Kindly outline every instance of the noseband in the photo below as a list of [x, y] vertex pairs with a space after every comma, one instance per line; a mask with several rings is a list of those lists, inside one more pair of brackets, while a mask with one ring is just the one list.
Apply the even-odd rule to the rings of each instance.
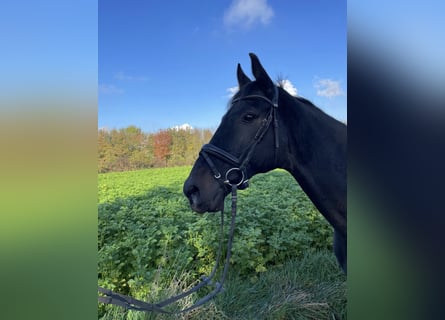
[[[278, 107], [278, 87], [274, 86], [274, 96], [271, 100], [264, 96], [258, 95], [249, 95], [232, 100], [232, 105], [237, 102], [249, 99], [259, 99], [267, 101], [271, 106], [270, 110], [266, 118], [262, 119], [262, 124], [256, 133], [254, 139], [241, 155], [239, 158], [220, 148], [210, 143], [203, 145], [200, 154], [205, 159], [211, 170], [215, 178], [224, 187], [228, 186], [232, 187], [234, 186], [241, 190], [248, 187], [248, 180], [246, 170], [248, 164], [258, 143], [260, 143], [262, 139], [268, 130], [272, 121], [274, 125], [275, 143], [275, 157], [276, 155], [276, 151], [279, 146], [278, 133], [278, 123], [276, 115], [276, 111]], [[224, 179], [212, 160], [210, 156], [214, 156], [233, 166], [233, 167], [226, 171]]]

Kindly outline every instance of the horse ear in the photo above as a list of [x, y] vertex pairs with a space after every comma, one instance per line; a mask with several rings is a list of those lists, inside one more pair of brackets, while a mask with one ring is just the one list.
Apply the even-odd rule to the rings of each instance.
[[250, 59], [251, 57], [252, 68], [252, 72], [255, 77], [255, 78], [258, 83], [265, 91], [266, 95], [270, 96], [269, 97], [273, 96], [274, 92], [274, 84], [261, 64], [257, 56], [253, 53], [249, 53]]
[[240, 88], [247, 84], [251, 82], [251, 80], [243, 71], [240, 64], [238, 62], [237, 71], [237, 76], [239, 87]]

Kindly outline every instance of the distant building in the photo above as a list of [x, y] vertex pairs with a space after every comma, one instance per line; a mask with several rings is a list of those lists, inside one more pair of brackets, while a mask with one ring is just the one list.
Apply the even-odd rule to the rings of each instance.
[[192, 130], [193, 128], [192, 126], [187, 123], [183, 123], [185, 124], [175, 126], [170, 129], [172, 129], [177, 131], [182, 130]]

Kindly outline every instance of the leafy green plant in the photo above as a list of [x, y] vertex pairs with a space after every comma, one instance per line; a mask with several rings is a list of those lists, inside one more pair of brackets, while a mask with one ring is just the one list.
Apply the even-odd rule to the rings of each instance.
[[[213, 266], [219, 241], [219, 214], [198, 215], [190, 210], [188, 202], [182, 192], [182, 186], [190, 170], [190, 166], [176, 168], [150, 169], [128, 172], [99, 174], [98, 213], [99, 284], [115, 291], [136, 296], [153, 295], [159, 288], [158, 283], [169, 283], [175, 270], [187, 270], [187, 280], [189, 284], [198, 279], [200, 275], [209, 273]], [[239, 192], [238, 211], [231, 263], [231, 269], [244, 276], [253, 280], [273, 266], [279, 266], [292, 258], [301, 257], [308, 252], [331, 249], [332, 230], [291, 176], [283, 170], [276, 170], [269, 173], [256, 176], [251, 180], [251, 188]], [[229, 212], [227, 212], [225, 230], [228, 231]], [[230, 199], [226, 199], [226, 208], [230, 208]]]

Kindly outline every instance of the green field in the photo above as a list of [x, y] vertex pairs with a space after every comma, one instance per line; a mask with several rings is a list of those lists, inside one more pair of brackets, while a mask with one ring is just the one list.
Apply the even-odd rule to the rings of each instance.
[[[180, 317], [187, 319], [327, 319], [346, 319], [346, 281], [331, 252], [332, 230], [290, 175], [280, 169], [251, 179], [250, 188], [239, 192], [238, 211], [230, 269], [224, 292], [202, 308]], [[190, 210], [187, 200], [182, 193], [182, 187], [191, 167], [171, 168], [100, 174], [98, 178], [99, 250], [99, 285], [153, 303], [191, 287], [200, 276], [209, 273], [213, 265], [218, 245], [219, 214], [198, 215]], [[99, 316], [103, 319], [178, 319], [174, 317], [123, 310], [118, 307], [99, 305]], [[182, 301], [175, 307], [184, 308], [208, 292], [202, 292]], [[229, 221], [229, 212], [226, 212], [226, 226]], [[230, 200], [226, 199], [226, 208], [230, 208]]]

